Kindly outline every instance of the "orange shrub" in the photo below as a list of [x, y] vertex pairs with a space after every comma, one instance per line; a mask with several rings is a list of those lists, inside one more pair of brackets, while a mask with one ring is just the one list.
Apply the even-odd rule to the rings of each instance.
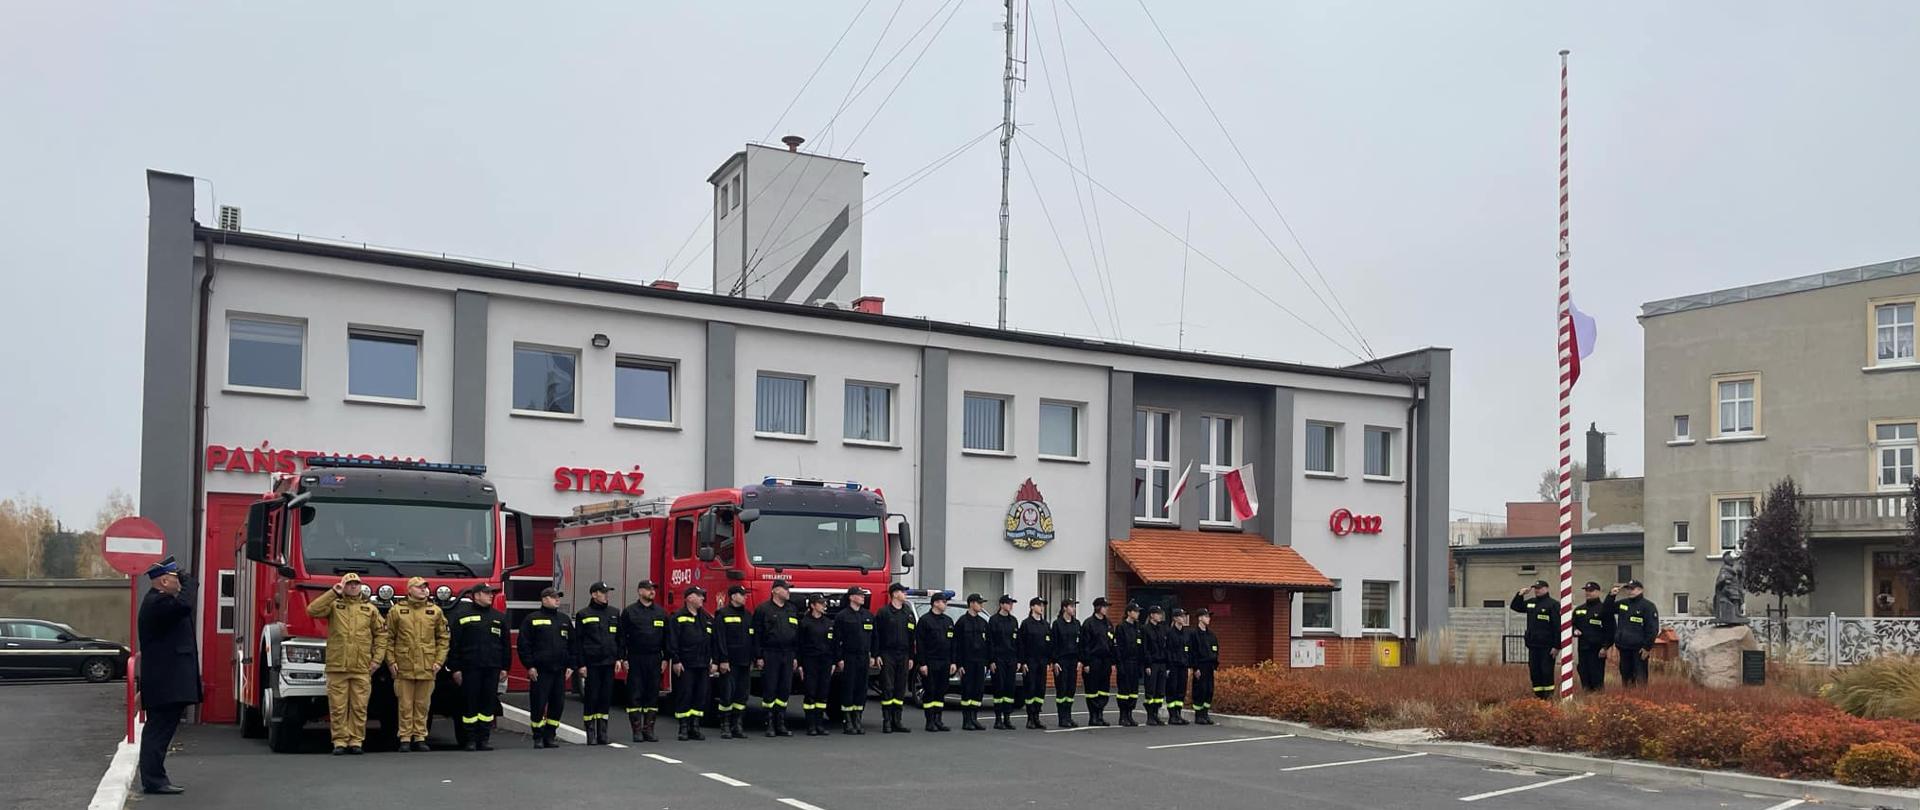
[[1834, 778], [1842, 784], [1863, 787], [1920, 787], [1920, 756], [1905, 746], [1895, 742], [1876, 742], [1852, 746], [1838, 761], [1833, 772]]
[[1660, 705], [1635, 698], [1609, 695], [1586, 702], [1576, 734], [1576, 743], [1580, 749], [1612, 757], [1640, 757], [1643, 743], [1656, 735], [1659, 729]]
[[1546, 746], [1555, 741], [1558, 735], [1557, 728], [1562, 722], [1562, 713], [1552, 702], [1529, 698], [1520, 698], [1498, 705], [1487, 712], [1485, 722], [1485, 741], [1498, 745], [1512, 747]]
[[1488, 732], [1484, 714], [1474, 707], [1463, 704], [1451, 704], [1441, 707], [1436, 713], [1435, 729], [1442, 738], [1459, 741], [1484, 741]]
[[1738, 767], [1741, 761], [1743, 747], [1762, 723], [1756, 715], [1737, 711], [1700, 711], [1688, 706], [1670, 706], [1663, 708], [1656, 718], [1657, 726], [1653, 736], [1642, 745], [1640, 754], [1643, 758], [1686, 767], [1715, 769]]
[[1822, 779], [1831, 776], [1839, 759], [1854, 746], [1882, 740], [1874, 723], [1851, 717], [1835, 711], [1827, 714], [1774, 719], [1761, 725], [1742, 748], [1742, 760], [1747, 770], [1767, 776], [1798, 779]]
[[1349, 692], [1341, 690], [1317, 690], [1310, 687], [1303, 687], [1302, 691], [1310, 693], [1305, 708], [1305, 721], [1317, 726], [1339, 729], [1360, 729], [1366, 727], [1368, 720], [1381, 711], [1378, 706]]

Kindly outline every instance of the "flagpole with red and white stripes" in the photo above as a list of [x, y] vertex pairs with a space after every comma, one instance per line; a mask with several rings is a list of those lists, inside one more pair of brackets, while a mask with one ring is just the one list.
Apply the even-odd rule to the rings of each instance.
[[1571, 307], [1570, 284], [1568, 61], [1569, 50], [1561, 50], [1559, 169], [1558, 300], [1559, 424], [1559, 532], [1560, 662], [1558, 695], [1563, 699], [1572, 696], [1575, 674], [1573, 626], [1573, 595], [1571, 457], [1570, 402], [1577, 360]]

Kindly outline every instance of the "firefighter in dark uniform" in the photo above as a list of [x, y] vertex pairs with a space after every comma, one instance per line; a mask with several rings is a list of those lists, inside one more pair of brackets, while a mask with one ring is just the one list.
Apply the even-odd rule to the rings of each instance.
[[1645, 685], [1647, 679], [1647, 671], [1651, 648], [1660, 631], [1659, 615], [1651, 600], [1645, 599], [1643, 585], [1636, 579], [1622, 585], [1627, 597], [1614, 602], [1613, 616], [1615, 621], [1613, 640], [1620, 656], [1619, 667], [1623, 686]]
[[1161, 726], [1160, 712], [1166, 702], [1165, 697], [1168, 659], [1167, 654], [1169, 630], [1165, 623], [1165, 611], [1160, 605], [1153, 605], [1147, 613], [1147, 625], [1143, 628], [1145, 675], [1143, 692], [1148, 726]]
[[728, 655], [716, 659], [718, 673], [714, 688], [717, 711], [722, 722], [721, 739], [745, 739], [742, 722], [751, 690], [752, 665], [755, 658], [755, 641], [751, 622], [752, 617], [744, 607], [748, 590], [744, 585], [733, 585], [727, 590], [726, 605], [714, 613], [714, 625]]
[[1165, 649], [1166, 669], [1164, 692], [1169, 725], [1188, 725], [1182, 715], [1187, 689], [1191, 640], [1187, 611], [1176, 607], [1171, 614], [1171, 624], [1167, 632]]
[[807, 736], [823, 736], [827, 734], [825, 727], [830, 696], [835, 657], [833, 629], [833, 619], [825, 614], [826, 598], [824, 594], [814, 593], [807, 597], [807, 613], [799, 618], [796, 649], [803, 690], [803, 707], [808, 723]]
[[771, 599], [755, 608], [751, 631], [756, 647], [755, 662], [761, 672], [761, 701], [768, 714], [766, 738], [792, 736], [786, 725], [788, 700], [793, 692], [793, 678], [798, 665], [795, 656], [795, 644], [799, 629], [799, 608], [791, 602], [789, 582], [777, 578], [771, 585]]
[[143, 794], [172, 795], [184, 793], [184, 788], [172, 783], [164, 765], [167, 751], [187, 707], [201, 703], [203, 698], [193, 612], [195, 592], [174, 557], [170, 556], [146, 569], [151, 589], [143, 596], [137, 618], [137, 636], [141, 651], [136, 677], [140, 703], [148, 715], [140, 743], [138, 773]]
[[1019, 621], [1011, 612], [1016, 600], [1010, 595], [1003, 594], [998, 600], [997, 612], [988, 620], [990, 666], [989, 675], [995, 710], [994, 730], [1014, 730], [1011, 715], [1022, 694], [1017, 678], [1021, 666], [1018, 643]]
[[1018, 633], [1018, 655], [1023, 676], [1021, 695], [1027, 715], [1026, 729], [1046, 729], [1040, 718], [1045, 696], [1047, 675], [1052, 663], [1052, 628], [1044, 616], [1048, 603], [1045, 598], [1035, 597], [1029, 601], [1030, 616], [1021, 622]]
[[575, 663], [571, 644], [572, 622], [570, 617], [559, 609], [559, 600], [565, 596], [563, 591], [552, 587], [542, 590], [539, 608], [531, 612], [523, 621], [518, 631], [518, 653], [529, 679], [529, 724], [535, 748], [557, 748], [557, 733], [564, 710], [566, 686], [572, 676]]
[[1533, 696], [1545, 700], [1553, 700], [1555, 691], [1555, 653], [1559, 640], [1558, 614], [1559, 603], [1549, 595], [1549, 583], [1538, 579], [1532, 586], [1517, 593], [1510, 603], [1510, 610], [1526, 615], [1525, 644], [1528, 651], [1529, 674]]
[[925, 730], [931, 732], [946, 732], [952, 730], [944, 724], [943, 715], [946, 696], [953, 672], [955, 637], [954, 620], [945, 614], [950, 596], [945, 590], [931, 593], [930, 610], [917, 621], [913, 657], [919, 666], [922, 688], [922, 706], [925, 717]]
[[624, 645], [627, 683], [627, 712], [631, 728], [633, 742], [658, 742], [654, 734], [659, 706], [660, 684], [667, 671], [666, 642], [668, 634], [668, 615], [655, 601], [656, 586], [652, 580], [643, 580], [636, 586], [637, 600], [622, 611], [619, 621], [619, 635]]
[[1600, 691], [1604, 686], [1606, 649], [1613, 644], [1616, 610], [1609, 609], [1602, 599], [1600, 585], [1593, 580], [1583, 585], [1584, 603], [1575, 607], [1573, 614], [1573, 630], [1577, 640], [1578, 661], [1577, 668], [1582, 687], [1587, 691]]
[[880, 664], [873, 651], [875, 624], [873, 615], [866, 611], [867, 592], [858, 586], [848, 588], [845, 607], [835, 616], [831, 636], [836, 660], [835, 671], [841, 677], [840, 708], [843, 714], [843, 734], [856, 735], [864, 734], [862, 717], [869, 687], [869, 672]]
[[[960, 673], [960, 689], [963, 723], [962, 730], [985, 730], [976, 720], [983, 702], [991, 651], [989, 620], [983, 615], [984, 599], [979, 593], [968, 594], [967, 612], [954, 622], [954, 659]], [[999, 714], [996, 710], [996, 727]]]
[[1126, 605], [1124, 619], [1115, 631], [1113, 636], [1117, 662], [1117, 684], [1115, 696], [1117, 701], [1120, 725], [1130, 727], [1138, 725], [1133, 718], [1134, 707], [1139, 698], [1145, 660], [1144, 637], [1143, 628], [1139, 622], [1141, 610], [1137, 603], [1130, 602]]
[[1072, 718], [1078, 677], [1083, 671], [1081, 643], [1082, 627], [1077, 619], [1077, 599], [1067, 598], [1062, 601], [1059, 615], [1050, 631], [1051, 662], [1053, 667], [1055, 699], [1059, 728], [1073, 728], [1079, 726]]
[[1112, 686], [1113, 667], [1116, 659], [1115, 650], [1116, 636], [1108, 618], [1109, 601], [1104, 597], [1097, 597], [1093, 602], [1093, 614], [1083, 624], [1080, 631], [1080, 646], [1085, 668], [1086, 699], [1090, 715], [1089, 726], [1109, 726], [1104, 719], [1104, 709], [1109, 698], [1113, 697]]
[[1196, 627], [1191, 633], [1189, 659], [1193, 672], [1192, 707], [1194, 711], [1194, 723], [1201, 725], [1214, 725], [1209, 715], [1213, 696], [1215, 672], [1218, 666], [1219, 654], [1218, 637], [1211, 629], [1211, 611], [1203, 608], [1195, 612]]
[[703, 610], [705, 590], [698, 586], [692, 586], [683, 594], [684, 606], [671, 615], [666, 642], [666, 653], [671, 664], [673, 704], [678, 725], [677, 741], [705, 740], [699, 727], [712, 687], [710, 680], [714, 663], [725, 660], [720, 651], [720, 637], [714, 632], [711, 617]]
[[576, 630], [573, 636], [574, 660], [585, 673], [582, 695], [584, 730], [588, 745], [604, 745], [608, 743], [608, 721], [610, 714], [615, 664], [621, 657], [618, 619], [619, 611], [609, 603], [609, 595], [614, 589], [605, 582], [594, 582], [589, 588], [590, 602], [574, 616]]
[[883, 733], [909, 733], [902, 720], [910, 673], [913, 666], [913, 645], [916, 623], [912, 608], [906, 602], [904, 584], [894, 583], [889, 586], [888, 603], [874, 613], [874, 650], [880, 661], [879, 675], [883, 716]]
[[507, 630], [507, 615], [493, 608], [498, 587], [482, 582], [462, 594], [468, 598], [448, 612], [447, 620], [450, 631], [450, 643], [446, 666], [462, 696], [462, 723], [465, 730], [462, 748], [467, 751], [491, 751], [490, 737], [499, 709], [498, 688], [502, 674], [512, 661], [512, 649]]

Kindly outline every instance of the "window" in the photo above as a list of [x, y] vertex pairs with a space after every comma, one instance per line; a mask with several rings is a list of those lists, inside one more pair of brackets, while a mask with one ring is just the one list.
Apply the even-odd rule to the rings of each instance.
[[1219, 416], [1201, 416], [1201, 427], [1205, 445], [1201, 466], [1202, 482], [1205, 486], [1206, 494], [1203, 522], [1222, 525], [1232, 525], [1235, 520], [1227, 488], [1221, 478], [1234, 469], [1238, 456], [1236, 449], [1239, 440], [1235, 418]]
[[1057, 611], [1064, 599], [1077, 598], [1078, 573], [1066, 572], [1043, 572], [1039, 572], [1037, 595], [1046, 600], [1050, 610]]
[[1321, 591], [1301, 593], [1300, 622], [1303, 631], [1316, 631], [1331, 632], [1335, 630], [1334, 617], [1334, 596], [1332, 592]]
[[676, 559], [685, 560], [692, 558], [695, 535], [695, 526], [692, 517], [683, 517], [676, 521], [674, 532], [673, 547], [673, 554]]
[[718, 186], [718, 217], [724, 219], [728, 214], [731, 209], [729, 203], [729, 187], [727, 183], [723, 182]]
[[296, 393], [303, 391], [304, 336], [305, 326], [303, 322], [234, 317], [229, 320], [228, 372], [227, 385], [236, 388]]
[[759, 374], [756, 383], [756, 433], [769, 435], [803, 437], [809, 435], [808, 402], [809, 381], [805, 378]]
[[1391, 610], [1393, 582], [1364, 582], [1362, 590], [1362, 630], [1367, 631], [1380, 631], [1391, 630]]
[[848, 440], [878, 443], [891, 443], [892, 409], [892, 387], [874, 384], [848, 382], [845, 386], [844, 419], [843, 437]]
[[742, 202], [742, 175], [735, 175], [731, 180], [731, 208], [738, 209]]
[[523, 413], [575, 415], [578, 354], [572, 351], [518, 345], [514, 348], [512, 409]]
[[235, 626], [235, 572], [231, 570], [220, 570], [218, 574], [218, 589], [217, 605], [218, 609], [216, 629], [217, 633], [233, 633]]
[[1391, 429], [1372, 427], [1367, 427], [1365, 431], [1365, 475], [1370, 477], [1385, 478], [1391, 477], [1393, 473], [1393, 452], [1395, 431]]
[[1501, 600], [1483, 600], [1481, 607], [1488, 608], [1503, 608], [1507, 607], [1508, 603]]
[[1007, 433], [1007, 399], [997, 396], [978, 394], [966, 394], [963, 398], [963, 450], [996, 453], [1006, 453], [1008, 448]]
[[1533, 564], [1527, 564], [1519, 566], [1520, 573], [1525, 574], [1529, 574], [1536, 573], [1538, 566]]
[[1306, 446], [1305, 469], [1309, 472], [1332, 474], [1338, 474], [1337, 462], [1340, 425], [1335, 423], [1315, 422], [1308, 422], [1306, 426]]
[[962, 595], [976, 593], [980, 594], [986, 598], [990, 607], [995, 605], [999, 595], [1011, 593], [1007, 588], [1008, 572], [1003, 570], [981, 569], [968, 568], [963, 570]]
[[1690, 524], [1686, 521], [1677, 521], [1673, 523], [1673, 547], [1678, 548], [1690, 548]]
[[1724, 437], [1756, 434], [1758, 425], [1758, 376], [1742, 376], [1734, 378], [1716, 378], [1715, 387], [1717, 406], [1715, 435]]
[[1134, 430], [1135, 471], [1132, 515], [1137, 519], [1164, 522], [1171, 519], [1166, 506], [1171, 484], [1173, 415], [1165, 411], [1142, 409], [1136, 411]]
[[1690, 597], [1688, 593], [1682, 592], [1678, 592], [1674, 594], [1674, 611], [1676, 615], [1686, 615], [1690, 610]]
[[1039, 408], [1039, 454], [1044, 457], [1080, 459], [1080, 406], [1075, 404], [1042, 401]]
[[1675, 415], [1673, 418], [1673, 440], [1678, 441], [1691, 440], [1690, 427], [1690, 417], [1687, 415]]
[[1915, 358], [1914, 332], [1915, 316], [1915, 303], [1909, 302], [1884, 304], [1874, 307], [1875, 327], [1875, 358], [1877, 363], [1902, 362], [1912, 362]]
[[1713, 549], [1716, 555], [1730, 549], [1737, 549], [1742, 545], [1745, 535], [1753, 520], [1755, 503], [1753, 497], [1747, 496], [1719, 498], [1717, 505], [1719, 527], [1717, 548]]
[[1903, 491], [1909, 488], [1914, 477], [1916, 446], [1916, 423], [1912, 422], [1880, 423], [1875, 425], [1874, 447], [1877, 464], [1877, 488], [1881, 490], [1896, 490]]
[[46, 641], [58, 641], [61, 631], [52, 626], [35, 622], [15, 622], [10, 625], [12, 629], [9, 634], [11, 637]]
[[404, 332], [350, 327], [348, 339], [348, 395], [352, 397], [413, 403], [419, 400], [419, 335]]
[[1617, 565], [1615, 583], [1625, 583], [1633, 580], [1633, 565]]
[[616, 421], [650, 424], [669, 425], [675, 421], [674, 394], [675, 365], [669, 362], [619, 356], [615, 361], [614, 408]]

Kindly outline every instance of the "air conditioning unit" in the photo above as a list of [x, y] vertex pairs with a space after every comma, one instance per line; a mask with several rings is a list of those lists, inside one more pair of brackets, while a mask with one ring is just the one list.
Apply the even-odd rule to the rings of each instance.
[[241, 231], [241, 209], [236, 206], [221, 205], [218, 211], [218, 228], [222, 230]]

